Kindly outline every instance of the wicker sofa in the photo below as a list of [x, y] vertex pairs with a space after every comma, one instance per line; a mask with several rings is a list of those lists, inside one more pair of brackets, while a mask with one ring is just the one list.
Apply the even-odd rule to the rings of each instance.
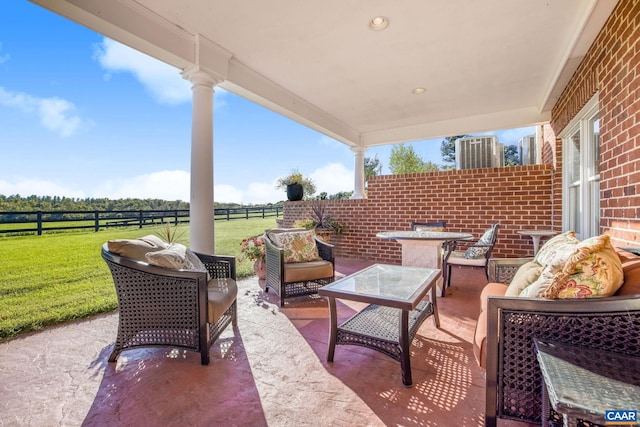
[[207, 271], [198, 271], [157, 266], [144, 261], [144, 250], [129, 251], [130, 258], [110, 251], [106, 242], [102, 247], [101, 255], [111, 271], [118, 299], [119, 319], [117, 337], [108, 362], [115, 362], [122, 351], [140, 347], [177, 347], [201, 353], [201, 365], [209, 365], [211, 346], [229, 324], [237, 328], [237, 310], [236, 261], [234, 257], [199, 254], [195, 253]]
[[542, 379], [534, 348], [533, 339], [545, 339], [640, 357], [640, 258], [625, 251], [616, 249], [622, 265], [624, 280], [622, 287], [612, 296], [603, 298], [550, 300], [540, 298], [504, 297], [508, 284], [519, 267], [531, 259], [491, 259], [489, 267], [490, 282], [481, 292], [481, 311], [477, 324], [474, 339], [474, 353], [480, 366], [486, 367], [486, 406], [485, 423], [488, 427], [496, 425], [498, 419], [510, 419], [535, 423], [542, 423]]
[[265, 291], [272, 289], [279, 297], [279, 305], [284, 306], [286, 298], [297, 296], [316, 294], [321, 287], [333, 281], [335, 277], [335, 265], [334, 246], [316, 237], [314, 239], [317, 249], [318, 259], [305, 262], [285, 262], [285, 249], [276, 243], [276, 235], [283, 233], [307, 232], [307, 230], [298, 228], [280, 228], [266, 230], [264, 236], [266, 255], [266, 276]]

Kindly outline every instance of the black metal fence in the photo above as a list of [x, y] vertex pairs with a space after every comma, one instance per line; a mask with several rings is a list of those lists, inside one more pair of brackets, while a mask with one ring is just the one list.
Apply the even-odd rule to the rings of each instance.
[[[97, 232], [102, 228], [136, 226], [140, 228], [165, 224], [174, 224], [189, 223], [189, 210], [185, 209], [170, 210], [106, 211], [32, 211], [0, 212], [0, 233], [36, 233], [40, 236], [43, 232], [52, 231], [84, 229], [92, 229]], [[214, 209], [214, 217], [215, 221], [256, 218], [279, 217], [282, 213], [282, 206], [265, 206], [263, 207], [219, 208]]]

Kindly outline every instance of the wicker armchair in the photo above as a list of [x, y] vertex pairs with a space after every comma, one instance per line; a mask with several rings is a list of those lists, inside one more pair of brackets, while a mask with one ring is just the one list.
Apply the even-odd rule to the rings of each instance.
[[109, 267], [113, 278], [118, 300], [119, 318], [118, 330], [114, 348], [109, 358], [109, 362], [115, 362], [122, 351], [139, 347], [177, 347], [200, 352], [202, 365], [209, 364], [209, 351], [212, 344], [230, 323], [237, 328], [237, 295], [235, 258], [231, 257], [197, 254], [205, 266], [211, 278], [209, 281], [205, 272], [165, 268], [117, 255], [109, 251], [106, 242], [102, 248], [102, 256]]
[[333, 281], [335, 277], [335, 265], [334, 246], [323, 241], [316, 236], [315, 240], [321, 260], [301, 263], [284, 263], [284, 250], [277, 245], [274, 240], [274, 235], [281, 232], [300, 230], [305, 229], [271, 229], [266, 231], [264, 236], [266, 252], [266, 292], [271, 288], [280, 298], [279, 305], [283, 306], [287, 297], [316, 294], [321, 287]]
[[[489, 297], [487, 304], [486, 416], [485, 423], [487, 427], [496, 426], [498, 418], [538, 423], [542, 423], [542, 376], [536, 356], [533, 339], [558, 341], [568, 344], [632, 356], [640, 357], [640, 294], [596, 299], [577, 299], [551, 300], [517, 297]], [[490, 282], [509, 283], [517, 268], [529, 259], [503, 259], [490, 262]]]

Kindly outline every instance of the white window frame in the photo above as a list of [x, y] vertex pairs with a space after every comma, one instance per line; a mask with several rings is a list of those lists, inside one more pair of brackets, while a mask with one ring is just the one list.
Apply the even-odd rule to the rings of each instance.
[[[597, 169], [600, 159], [594, 159], [595, 145], [600, 143], [600, 137], [594, 137], [593, 127], [595, 120], [599, 120], [599, 102], [597, 93], [581, 110], [563, 131], [559, 135], [562, 140], [563, 147], [562, 198], [563, 216], [562, 214], [563, 230], [574, 229], [578, 238], [583, 239], [600, 234], [600, 194], [599, 187], [600, 175]], [[580, 134], [579, 182], [579, 205], [571, 205], [569, 188], [577, 182], [570, 182], [569, 170], [570, 170], [571, 137], [579, 131]], [[574, 214], [578, 219], [578, 228], [571, 224], [571, 219]]]

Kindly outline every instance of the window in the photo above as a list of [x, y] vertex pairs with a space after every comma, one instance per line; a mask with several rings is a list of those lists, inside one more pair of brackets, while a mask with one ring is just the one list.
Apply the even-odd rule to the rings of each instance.
[[563, 178], [563, 230], [575, 230], [578, 237], [582, 239], [600, 234], [599, 222], [600, 218], [599, 175], [599, 162], [600, 124], [598, 106], [597, 94], [581, 111], [561, 135], [563, 142], [564, 163]]

